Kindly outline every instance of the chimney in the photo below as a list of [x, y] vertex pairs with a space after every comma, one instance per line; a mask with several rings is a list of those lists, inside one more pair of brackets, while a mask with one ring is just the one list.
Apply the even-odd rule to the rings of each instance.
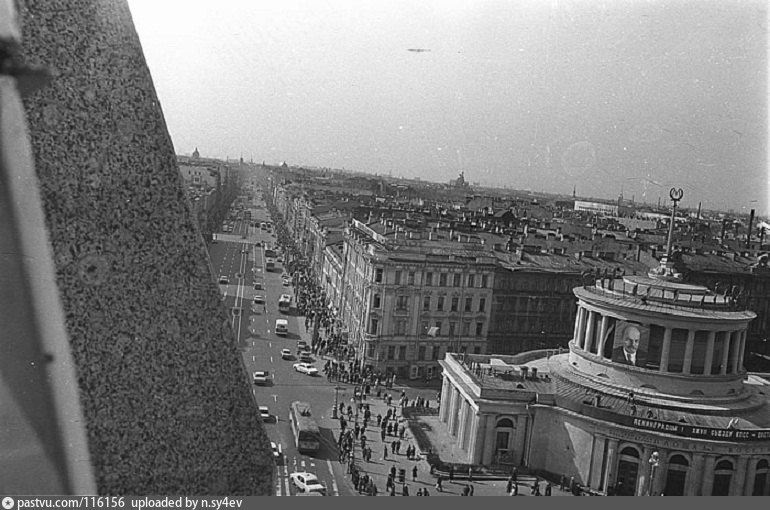
[[640, 261], [641, 253], [641, 245], [639, 244], [637, 244], [636, 248], [635, 259], [638, 263]]
[[720, 244], [724, 244], [725, 238], [726, 224], [727, 220], [723, 218], [722, 222], [722, 226], [720, 240]]
[[755, 215], [755, 209], [751, 209], [750, 213], [750, 217], [748, 227], [747, 235], [746, 248], [750, 250], [750, 245], [752, 233], [753, 224]]
[[699, 201], [698, 209], [697, 214], [697, 219], [700, 219], [701, 217], [701, 210], [702, 202]]

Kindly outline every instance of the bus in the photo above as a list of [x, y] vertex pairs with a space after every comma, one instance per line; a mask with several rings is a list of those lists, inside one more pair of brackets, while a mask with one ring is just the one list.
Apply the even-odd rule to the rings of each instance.
[[314, 454], [320, 449], [320, 431], [318, 426], [311, 413], [311, 409], [309, 403], [298, 401], [294, 401], [291, 405], [289, 413], [289, 418], [297, 449], [301, 453], [307, 453]]
[[275, 260], [271, 258], [267, 258], [266, 261], [266, 271], [268, 271], [272, 272], [275, 268]]
[[289, 294], [282, 294], [279, 299], [278, 304], [278, 308], [281, 313], [289, 313], [291, 308], [291, 303], [292, 299]]

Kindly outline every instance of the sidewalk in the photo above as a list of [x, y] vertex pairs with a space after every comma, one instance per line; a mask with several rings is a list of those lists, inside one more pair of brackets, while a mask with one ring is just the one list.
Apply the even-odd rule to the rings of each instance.
[[[509, 496], [506, 492], [507, 476], [486, 477], [480, 474], [469, 483], [467, 472], [457, 471], [453, 482], [449, 482], [447, 474], [442, 474], [443, 482], [443, 492], [436, 490], [436, 476], [430, 473], [430, 466], [417, 447], [417, 455], [415, 460], [409, 460], [404, 453], [409, 445], [417, 446], [409, 421], [402, 417], [401, 408], [395, 405], [390, 406], [397, 414], [399, 426], [403, 425], [407, 427], [399, 455], [391, 452], [391, 442], [397, 439], [397, 436], [385, 436], [385, 443], [381, 439], [381, 430], [376, 421], [376, 415], [381, 414], [384, 418], [389, 407], [383, 398], [378, 398], [375, 393], [364, 399], [362, 404], [368, 404], [373, 418], [366, 430], [367, 444], [372, 450], [372, 459], [370, 463], [363, 460], [359, 441], [355, 441], [355, 465], [361, 474], [367, 473], [372, 478], [377, 486], [379, 496], [387, 496], [391, 494], [385, 492], [385, 486], [391, 466], [396, 468], [396, 495], [402, 495], [402, 488], [406, 484], [410, 496], [415, 496], [419, 489], [428, 490], [430, 496], [461, 496], [465, 485], [473, 486], [473, 496]], [[437, 416], [427, 415], [419, 420], [428, 426], [431, 443], [439, 447], [434, 449], [443, 462], [461, 464], [459, 450], [455, 445], [456, 440], [448, 435]], [[518, 496], [530, 496], [532, 483], [539, 479], [541, 493], [545, 490], [546, 481], [529, 474], [518, 475]], [[397, 402], [403, 388], [410, 397], [410, 388], [401, 386], [382, 390], [383, 397], [388, 393], [394, 396], [393, 403]], [[570, 494], [553, 485], [552, 496], [566, 496]], [[405, 470], [405, 483], [398, 482], [398, 472], [401, 469]], [[417, 479], [413, 480], [413, 469], [417, 466]], [[340, 429], [337, 421], [334, 432], [336, 437]], [[433, 399], [430, 404], [434, 409], [437, 403]], [[387, 460], [383, 457], [387, 447]], [[338, 383], [345, 386], [354, 386], [344, 383]], [[348, 427], [355, 427], [354, 421]]]

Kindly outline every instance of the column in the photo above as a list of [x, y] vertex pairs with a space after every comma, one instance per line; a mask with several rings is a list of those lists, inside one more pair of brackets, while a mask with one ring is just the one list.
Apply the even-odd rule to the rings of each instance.
[[714, 347], [716, 332], [714, 331], [709, 331], [708, 333], [706, 349], [704, 365], [704, 375], [710, 375], [714, 352]]
[[461, 396], [458, 389], [453, 389], [452, 402], [450, 410], [449, 421], [449, 431], [450, 435], [456, 435], [458, 424], [457, 415], [459, 411], [458, 407], [460, 403]]
[[684, 357], [683, 374], [690, 374], [691, 370], [692, 362], [692, 357], [694, 348], [695, 330], [688, 330], [688, 334], [686, 344]]
[[743, 330], [741, 333], [740, 345], [739, 362], [739, 370], [742, 371], [744, 370], [743, 364], [745, 353], [746, 342], [747, 334], [747, 330]]
[[449, 414], [450, 400], [452, 393], [452, 387], [448, 379], [449, 378], [444, 377], [442, 385], [441, 399], [440, 408], [440, 412], [439, 417], [441, 422], [447, 423]]
[[716, 461], [716, 457], [712, 455], [706, 455], [703, 469], [701, 471], [702, 480], [701, 491], [701, 495], [706, 496], [711, 496], [713, 487], [714, 471]]
[[619, 440], [610, 438], [607, 442], [607, 453], [605, 469], [603, 479], [602, 490], [606, 495], [609, 487], [614, 487], [616, 479], [616, 475], [617, 451], [619, 443]]
[[723, 349], [721, 365], [720, 372], [721, 375], [727, 375], [727, 368], [729, 353], [731, 346], [730, 341], [731, 343], [732, 333], [728, 331], [723, 332], [724, 336]]
[[474, 433], [475, 435], [472, 445], [471, 459], [473, 464], [482, 464], [482, 459], [486, 441], [489, 440], [485, 437], [487, 422], [490, 418], [488, 414], [481, 414], [476, 417], [476, 425]]
[[580, 322], [580, 318], [582, 314], [582, 307], [578, 306], [578, 309], [576, 315], [574, 328], [573, 335], [573, 339], [577, 345], [578, 334], [579, 336]]
[[467, 414], [469, 407], [468, 403], [463, 397], [459, 404], [460, 408], [459, 411], [457, 437], [457, 445], [461, 450], [466, 431], [466, 422]]
[[583, 349], [584, 347], [585, 335], [585, 331], [587, 310], [581, 307], [579, 309], [577, 324], [577, 330], [576, 341], [577, 347]]
[[494, 459], [494, 453], [496, 437], [494, 437], [496, 424], [496, 415], [489, 415], [487, 421], [485, 431], [485, 442], [481, 462], [481, 464], [491, 464]]
[[748, 462], [749, 458], [745, 456], [741, 456], [737, 458], [736, 467], [731, 481], [731, 485], [729, 495], [734, 496], [739, 496], [743, 494], [744, 487], [746, 480]]
[[672, 330], [670, 327], [666, 327], [664, 331], [663, 341], [661, 353], [660, 372], [667, 372], [670, 356], [670, 348], [671, 344]]
[[732, 357], [732, 361], [730, 369], [730, 373], [735, 374], [739, 373], [739, 369], [740, 365], [739, 357], [741, 350], [741, 345], [742, 331], [732, 331], [732, 343], [731, 345], [733, 350]]
[[686, 479], [684, 496], [701, 496], [700, 490], [702, 486], [702, 476], [705, 457], [703, 454], [694, 454], [692, 462], [688, 469], [688, 473]]
[[759, 459], [755, 458], [749, 458], [746, 478], [743, 490], [743, 496], [752, 496], [754, 489], [754, 484], [756, 473], [756, 466]]
[[601, 327], [598, 342], [597, 354], [603, 358], [603, 354], [605, 346], [607, 331], [609, 324], [609, 317], [605, 315], [602, 315]]
[[514, 451], [519, 464], [522, 463], [524, 453], [526, 450], [526, 433], [527, 429], [530, 424], [528, 424], [529, 418], [527, 414], [521, 414], [516, 416], [516, 430], [514, 440]]
[[477, 435], [480, 417], [478, 411], [472, 408], [468, 411], [471, 413], [471, 420], [469, 428], [467, 432], [470, 436], [468, 444], [467, 454], [466, 458], [469, 463], [473, 464], [475, 452], [476, 442], [478, 438]]
[[588, 314], [587, 324], [584, 342], [584, 349], [586, 352], [590, 352], [594, 341], [595, 331], [595, 315], [597, 314], [593, 311], [589, 311]]
[[643, 448], [643, 452], [640, 459], [639, 469], [639, 473], [637, 481], [637, 487], [635, 493], [636, 496], [644, 496], [648, 495], [651, 488], [650, 484], [651, 468], [649, 460], [652, 454], [655, 450], [651, 446], [645, 445]]

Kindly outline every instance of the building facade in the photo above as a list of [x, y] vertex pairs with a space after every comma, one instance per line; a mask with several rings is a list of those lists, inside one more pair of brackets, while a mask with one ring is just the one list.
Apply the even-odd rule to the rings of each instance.
[[441, 364], [445, 369], [439, 417], [467, 454], [468, 463], [521, 465], [571, 477], [600, 493], [626, 495], [770, 495], [770, 382], [747, 374], [742, 365], [749, 325], [756, 315], [742, 308], [734, 299], [701, 286], [639, 276], [597, 279], [595, 284], [574, 288], [578, 304], [569, 352], [535, 351], [514, 356], [448, 354]]

